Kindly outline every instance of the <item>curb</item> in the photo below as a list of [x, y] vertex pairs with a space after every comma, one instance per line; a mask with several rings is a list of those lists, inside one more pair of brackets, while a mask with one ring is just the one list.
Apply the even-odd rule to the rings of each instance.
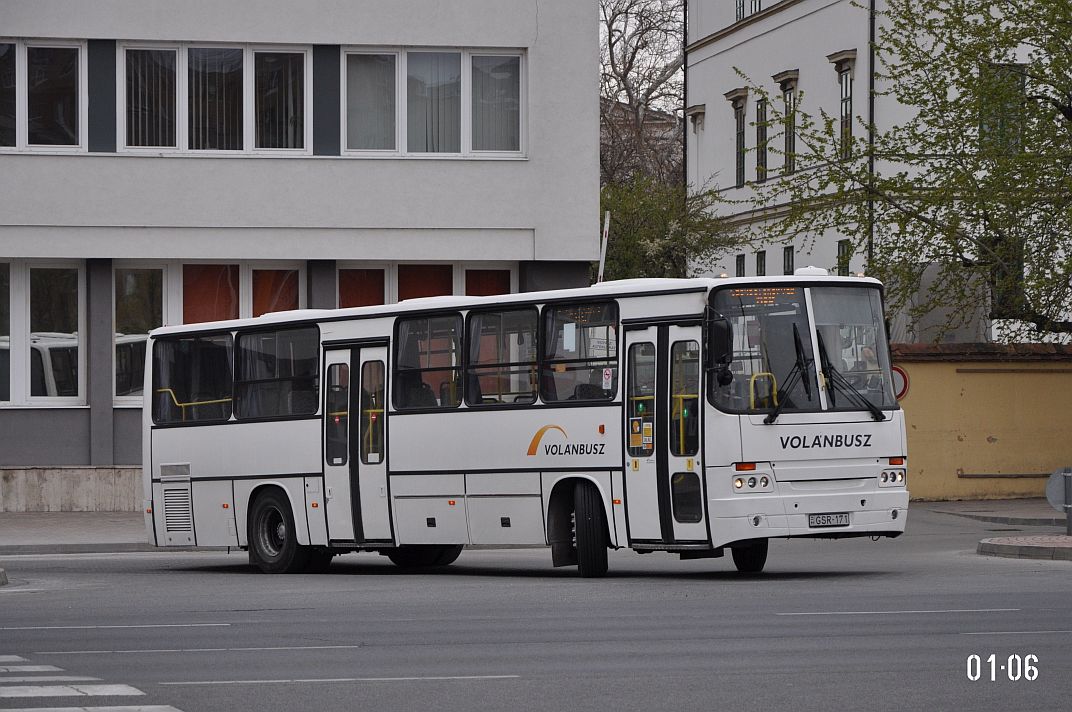
[[[158, 553], [181, 552], [228, 551], [228, 547], [157, 547], [150, 544], [138, 543], [115, 543], [111, 544], [71, 544], [17, 545], [0, 547], [0, 556], [32, 555], [39, 554], [76, 554], [99, 553]], [[238, 547], [229, 547], [233, 551], [239, 551]]]
[[990, 523], [1009, 525], [1040, 526], [1064, 526], [1066, 521], [1065, 517], [1057, 514], [1051, 518], [1041, 517], [1018, 517], [972, 514], [935, 509], [934, 512]]
[[1059, 560], [1072, 561], [1072, 538], [1063, 536], [1055, 537], [1038, 537], [1039, 543], [1024, 543], [1025, 537], [985, 539], [981, 540], [977, 548], [977, 554], [981, 555], [1011, 558], [1046, 560]]

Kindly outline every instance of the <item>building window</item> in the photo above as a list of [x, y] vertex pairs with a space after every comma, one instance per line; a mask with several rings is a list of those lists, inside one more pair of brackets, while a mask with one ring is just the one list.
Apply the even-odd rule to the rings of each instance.
[[79, 49], [75, 47], [45, 47], [29, 46], [27, 52], [27, 143], [31, 145], [48, 146], [78, 146], [79, 140]]
[[837, 274], [840, 276], [849, 276], [850, 272], [850, 261], [852, 253], [852, 247], [850, 239], [843, 239], [838, 241], [837, 246]]
[[760, 12], [762, 8], [762, 0], [751, 0], [750, 5], [750, 10], [752, 14]]
[[492, 151], [515, 152], [520, 151], [520, 115], [521, 57], [516, 56], [473, 55], [471, 59], [471, 103], [472, 151]]
[[187, 50], [188, 64], [188, 140], [190, 150], [235, 151], [244, 149], [243, 136], [243, 50], [235, 48], [191, 48]]
[[379, 54], [351, 53], [346, 55], [345, 99], [346, 103], [346, 149], [351, 150], [371, 150], [394, 151], [397, 146], [396, 126], [397, 116], [397, 68], [398, 58], [396, 54]]
[[766, 250], [762, 250], [757, 252], [755, 256], [756, 260], [756, 276], [766, 276]]
[[794, 274], [795, 268], [795, 257], [794, 248], [791, 246], [785, 246], [783, 249], [783, 275], [790, 275]]
[[853, 77], [851, 68], [847, 67], [839, 71], [838, 76], [840, 91], [840, 158], [850, 159], [852, 151], [852, 122], [853, 112], [852, 108], [853, 96]]
[[736, 0], [735, 6], [736, 12], [735, 16], [737, 21], [742, 20], [745, 16], [745, 0]]
[[299, 269], [252, 269], [252, 316], [256, 317], [266, 313], [281, 311], [294, 310], [299, 309]]
[[298, 52], [254, 52], [254, 91], [255, 147], [259, 149], [303, 149], [305, 132], [305, 54]]
[[182, 267], [183, 281], [183, 300], [182, 323], [189, 324], [213, 321], [235, 319], [239, 318], [239, 266], [235, 264], [187, 264]]
[[743, 187], [745, 184], [745, 161], [746, 153], [745, 130], [745, 105], [744, 100], [734, 103], [735, 129], [736, 182], [736, 187]]
[[80, 353], [81, 281], [80, 269], [73, 267], [31, 267], [29, 271], [30, 301], [30, 396], [35, 397], [80, 397]]
[[509, 294], [511, 290], [511, 270], [473, 269], [466, 269], [465, 274], [465, 295], [470, 296], [489, 296], [503, 294]]
[[746, 276], [746, 256], [743, 254], [738, 254], [736, 257], [736, 277], [742, 277]]
[[131, 147], [176, 147], [177, 81], [177, 49], [125, 49], [126, 84], [126, 146]]
[[988, 154], [1007, 155], [1021, 151], [1025, 117], [1024, 108], [1026, 101], [1026, 69], [1023, 65], [984, 63], [979, 70], [979, 81], [989, 99], [980, 111], [979, 138], [980, 149]]
[[161, 268], [117, 267], [113, 271], [114, 291], [115, 354], [114, 373], [114, 393], [116, 397], [132, 396], [141, 398], [143, 392], [145, 350], [149, 331], [164, 324], [164, 272]]
[[386, 303], [386, 274], [383, 268], [345, 268], [338, 271], [338, 303], [340, 308], [382, 305]]
[[422, 297], [450, 295], [454, 293], [453, 276], [453, 266], [449, 264], [440, 265], [436, 264], [425, 265], [415, 264], [404, 264], [398, 266], [398, 301]]
[[757, 140], [756, 153], [756, 176], [757, 182], [762, 182], [766, 180], [767, 172], [767, 98], [761, 98], [756, 103], [756, 136]]
[[13, 148], [16, 144], [16, 46], [12, 43], [0, 43], [0, 146]]
[[11, 303], [11, 266], [7, 263], [0, 263], [0, 402], [11, 401], [11, 329], [10, 325]]
[[784, 174], [793, 174], [796, 169], [796, 156], [795, 152], [796, 140], [796, 86], [783, 87], [782, 94], [784, 110]]
[[454, 52], [409, 52], [407, 56], [407, 128], [408, 151], [412, 153], [461, 153], [461, 54]]

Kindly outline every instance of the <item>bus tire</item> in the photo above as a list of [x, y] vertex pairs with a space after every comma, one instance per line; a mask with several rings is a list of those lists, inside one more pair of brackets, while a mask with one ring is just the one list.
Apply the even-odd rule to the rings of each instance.
[[264, 573], [296, 573], [305, 570], [309, 560], [309, 549], [298, 544], [296, 529], [289, 501], [283, 493], [276, 489], [268, 489], [260, 494], [254, 501], [249, 517], [248, 532], [250, 564]]
[[747, 547], [732, 548], [732, 557], [737, 570], [742, 573], [758, 573], [763, 570], [767, 558], [769, 539], [753, 539]]
[[458, 558], [462, 549], [462, 545], [403, 545], [396, 548], [387, 550], [386, 555], [394, 564], [402, 568], [429, 568], [449, 565]]
[[575, 536], [579, 574], [583, 577], [603, 577], [608, 571], [608, 540], [605, 513], [601, 495], [595, 485], [588, 481], [580, 481], [575, 485], [574, 494], [575, 516]]

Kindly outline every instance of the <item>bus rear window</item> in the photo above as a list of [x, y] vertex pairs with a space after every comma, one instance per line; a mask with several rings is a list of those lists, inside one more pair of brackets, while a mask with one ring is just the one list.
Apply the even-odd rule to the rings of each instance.
[[203, 423], [227, 421], [232, 414], [232, 362], [233, 340], [229, 333], [209, 336], [156, 341], [153, 352], [153, 385], [152, 414], [154, 423], [163, 424], [198, 422]]

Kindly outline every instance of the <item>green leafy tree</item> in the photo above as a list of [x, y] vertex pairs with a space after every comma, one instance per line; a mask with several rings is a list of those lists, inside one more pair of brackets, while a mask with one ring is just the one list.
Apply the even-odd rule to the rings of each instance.
[[[769, 152], [779, 154], [779, 133], [795, 125], [797, 171], [753, 186], [748, 198], [731, 200], [735, 212], [752, 215], [750, 229], [763, 238], [840, 234], [852, 239], [856, 250], [868, 255], [868, 273], [887, 281], [893, 304], [917, 318], [939, 308], [950, 327], [972, 318], [982, 300], [987, 315], [998, 323], [1002, 337], [1010, 340], [1072, 333], [1072, 39], [1072, 2], [1043, 0], [889, 0], [879, 16], [875, 50], [880, 104], [900, 103], [909, 117], [894, 126], [875, 128], [859, 122], [847, 137], [835, 111], [812, 107], [802, 93], [791, 118], [778, 111], [781, 102], [769, 101]], [[765, 90], [749, 81], [752, 90], [765, 96]]]

